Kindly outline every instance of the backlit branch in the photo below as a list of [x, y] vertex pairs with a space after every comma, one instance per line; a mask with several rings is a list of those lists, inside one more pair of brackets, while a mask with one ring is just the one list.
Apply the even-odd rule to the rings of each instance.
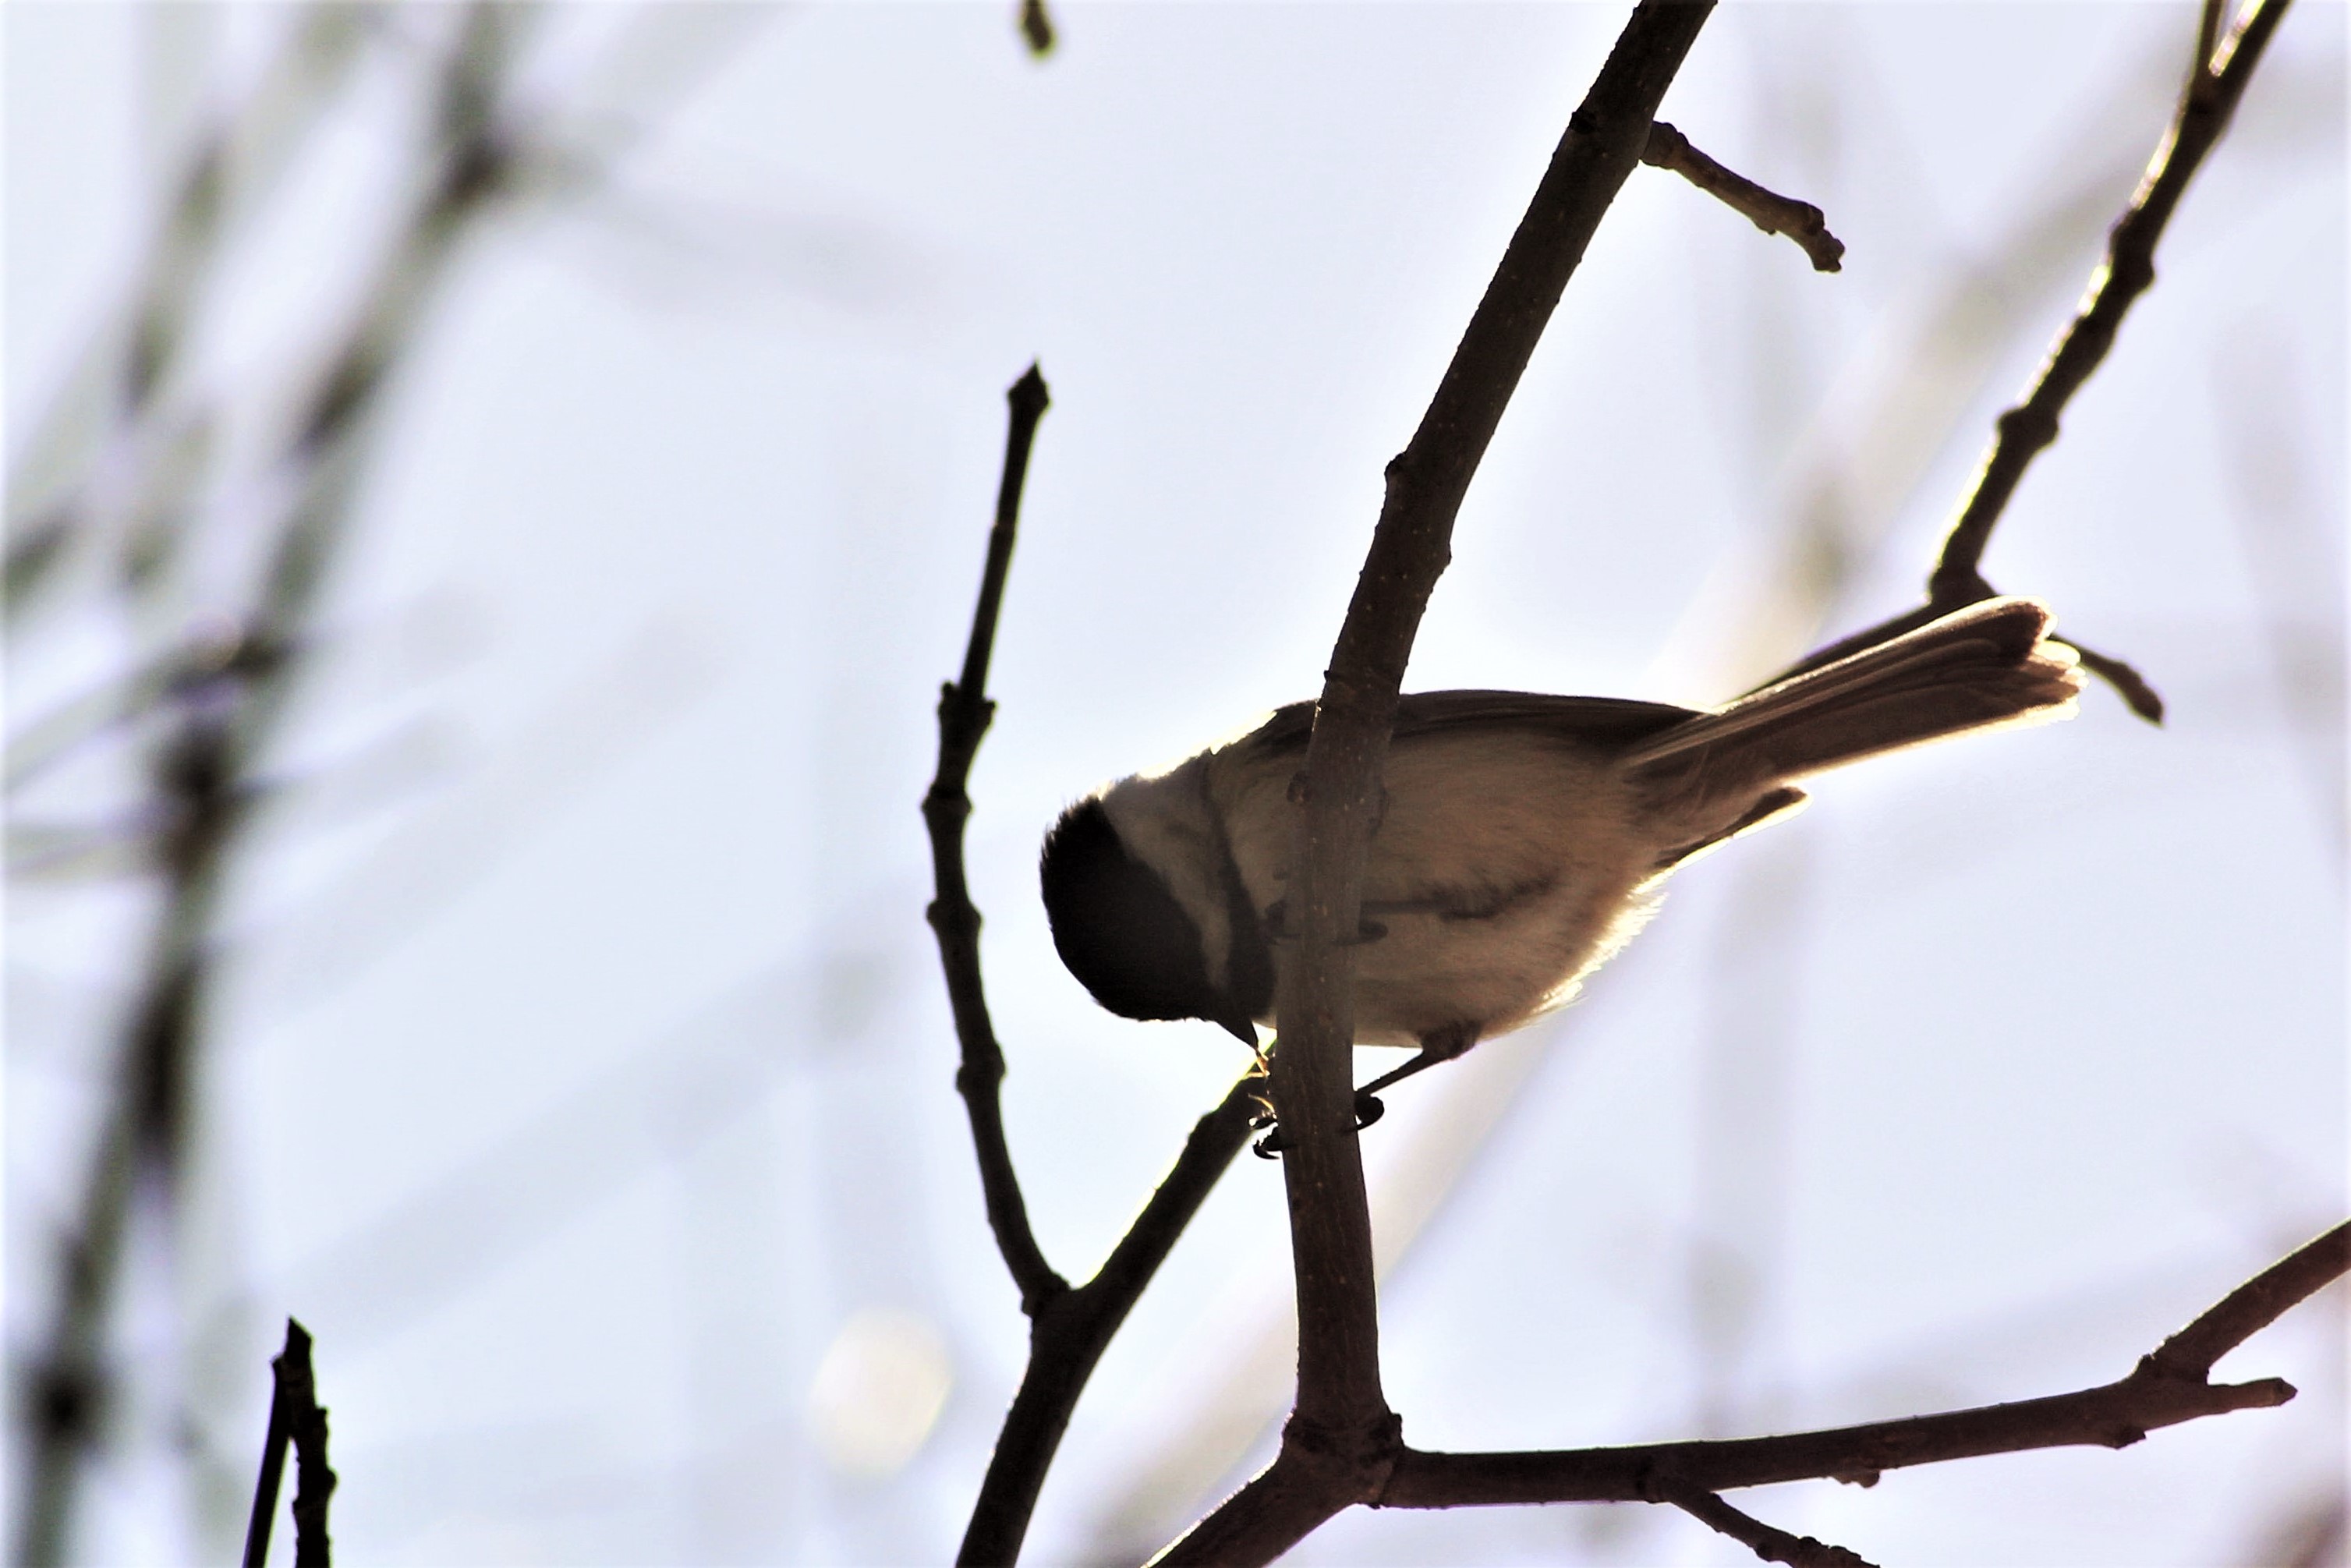
[[[2220, 137], [2291, 0], [2254, 0], [2215, 46], [2220, 7], [2208, 2], [2201, 14], [2194, 59], [2176, 112], [2126, 211], [2109, 232], [2106, 252], [2074, 317], [2062, 331], [2024, 400], [1997, 418], [1994, 436], [1930, 574], [1926, 604], [1817, 651], [1774, 679], [1782, 679], [1892, 638], [1996, 592], [1981, 573], [1981, 559], [1994, 528], [2032, 461], [2059, 437], [2061, 413], [2107, 356], [2129, 308], [2155, 282], [2154, 252], [2189, 183]], [[2159, 723], [2164, 709], [2158, 694], [2126, 663], [2076, 644], [2085, 666], [2109, 682], [2141, 717]]]
[[1358, 929], [1364, 857], [1400, 685], [1430, 593], [1450, 558], [1450, 533], [1467, 490], [1545, 326], [1600, 222], [1645, 149], [1658, 105], [1710, 11], [1708, 5], [1642, 0], [1566, 130], [1412, 441], [1388, 466], [1384, 507], [1330, 664], [1309, 745], [1289, 894], [1298, 956], [1283, 971], [1277, 1001], [1281, 1049], [1274, 1055], [1273, 1098], [1282, 1129], [1299, 1325], [1298, 1400], [1274, 1465], [1168, 1549], [1167, 1563], [1268, 1563], [1342, 1509], [1378, 1496], [1401, 1445], [1400, 1426], [1381, 1390], [1373, 1250], [1350, 1069], [1354, 1029], [1349, 940]]
[[1824, 214], [1819, 207], [1780, 195], [1731, 171], [1696, 148], [1681, 131], [1665, 121], [1652, 125], [1640, 159], [1646, 164], [1675, 172], [1749, 219], [1767, 235], [1784, 235], [1803, 249], [1816, 272], [1839, 272], [1845, 246], [1826, 228]]
[[1050, 400], [1045, 382], [1034, 364], [1008, 391], [1009, 423], [997, 510], [960, 679], [944, 685], [939, 706], [939, 766], [922, 806], [933, 849], [936, 896], [927, 914], [937, 940], [962, 1053], [956, 1083], [967, 1105], [989, 1222], [1031, 1324], [1029, 1360], [981, 1485], [957, 1559], [963, 1564], [1005, 1564], [1016, 1561], [1040, 1492], [1080, 1396], [1113, 1338], [1247, 1138], [1259, 1082], [1252, 1071], [1196, 1124], [1173, 1168], [1093, 1278], [1074, 1288], [1050, 1266], [1035, 1239], [1004, 1132], [999, 1093], [1006, 1066], [987, 1006], [978, 946], [981, 918], [969, 895], [964, 860], [969, 773], [995, 710], [984, 689], [1016, 536], [1019, 505], [1035, 431]]
[[2143, 1359], [2128, 1375], [2114, 1383], [2058, 1396], [1834, 1429], [1759, 1438], [1573, 1450], [1462, 1454], [1408, 1451], [1399, 1460], [1379, 1506], [1425, 1508], [1579, 1501], [1678, 1500], [1678, 1494], [1825, 1479], [1869, 1484], [1884, 1470], [1990, 1455], [2070, 1446], [2126, 1447], [2161, 1427], [2235, 1410], [2276, 1406], [2294, 1397], [2293, 1385], [2275, 1378], [2214, 1385], [2206, 1377], [2216, 1360], [2289, 1309], [2351, 1270], [2351, 1224], [2339, 1225], [2242, 1286]]

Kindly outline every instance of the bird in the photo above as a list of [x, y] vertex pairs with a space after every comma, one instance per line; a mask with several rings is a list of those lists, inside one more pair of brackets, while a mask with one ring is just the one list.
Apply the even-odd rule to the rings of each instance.
[[[1799, 782], [1854, 762], [1962, 734], [2069, 717], [2083, 683], [2075, 653], [2050, 637], [2051, 611], [2035, 599], [1991, 598], [1709, 710], [1625, 699], [1485, 690], [1434, 691], [1398, 698], [1364, 874], [1354, 991], [1355, 1043], [1419, 1048], [1416, 1058], [1358, 1091], [1359, 1125], [1381, 1113], [1373, 1092], [1548, 1013], [1637, 933], [1656, 907], [1663, 880], [1698, 855], [1792, 813], [1807, 800]], [[1123, 778], [1066, 808], [1044, 838], [1039, 869], [1052, 938], [1063, 964], [1105, 1009], [1133, 1020], [1208, 1020], [1257, 1051], [1259, 1024], [1270, 1026], [1281, 970], [1296, 955], [1285, 897], [1312, 703], [1284, 706], [1250, 731], [1161, 770]]]

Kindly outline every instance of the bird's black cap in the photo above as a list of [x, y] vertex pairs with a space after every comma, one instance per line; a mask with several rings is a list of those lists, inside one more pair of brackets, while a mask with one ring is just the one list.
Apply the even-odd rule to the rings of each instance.
[[1257, 1038], [1246, 1010], [1228, 1002], [1209, 982], [1201, 933], [1158, 873], [1129, 853], [1098, 797], [1070, 808], [1047, 835], [1040, 862], [1043, 896], [1057, 948], [1066, 966], [1104, 1008], [1123, 1017], [1142, 1020], [1196, 1019], [1217, 1022], [1254, 1048]]

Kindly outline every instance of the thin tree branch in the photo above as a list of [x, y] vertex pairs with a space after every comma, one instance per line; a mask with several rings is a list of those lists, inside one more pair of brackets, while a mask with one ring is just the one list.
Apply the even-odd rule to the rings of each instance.
[[1209, 1193], [1248, 1139], [1261, 1082], [1253, 1069], [1235, 1083], [1219, 1104], [1198, 1120], [1174, 1167], [1092, 1280], [1048, 1301], [1033, 1319], [1029, 1363], [997, 1442], [956, 1561], [970, 1568], [1015, 1563], [1044, 1479], [1083, 1388], [1117, 1331]]
[[[2254, 0], [2215, 49], [2205, 34], [2217, 29], [2216, 8], [2208, 3], [2199, 19], [2199, 51], [2179, 104], [2126, 212], [2110, 231], [2106, 252], [2083, 306], [2059, 336], [2024, 401], [2004, 413], [1928, 582], [1928, 603], [1815, 652], [1773, 680], [1820, 666], [1995, 593], [1980, 569], [1994, 528], [2032, 460], [2058, 438], [2062, 413], [2107, 356], [2130, 306], [2155, 282], [2154, 252], [2191, 179], [2220, 139], [2291, 0]], [[2150, 685], [2126, 663], [2075, 645], [2087, 666], [2115, 687], [2139, 716], [2159, 723], [2163, 706]]]
[[1008, 392], [1009, 414], [1003, 476], [961, 679], [944, 685], [939, 707], [940, 758], [923, 808], [933, 847], [936, 895], [927, 915], [936, 935], [961, 1050], [956, 1082], [969, 1116], [989, 1222], [1031, 1325], [1029, 1360], [973, 1508], [957, 1561], [968, 1564], [1007, 1564], [1016, 1561], [1042, 1485], [1081, 1395], [1106, 1348], [1247, 1137], [1259, 1082], [1254, 1070], [1235, 1083], [1217, 1107], [1199, 1119], [1171, 1171], [1094, 1276], [1074, 1290], [1047, 1261], [1034, 1236], [1006, 1140], [998, 1095], [1006, 1067], [987, 1007], [977, 942], [981, 917], [970, 900], [964, 862], [969, 773], [995, 710], [984, 689], [1014, 543], [1027, 464], [1050, 392], [1034, 364]]
[[1640, 159], [1643, 163], [1682, 174], [1688, 182], [1743, 215], [1767, 235], [1785, 235], [1803, 250], [1816, 272], [1839, 272], [1845, 246], [1826, 228], [1824, 214], [1819, 207], [1780, 195], [1723, 166], [1695, 147], [1682, 132], [1669, 123], [1658, 121], [1652, 125]]
[[281, 1489], [285, 1461], [290, 1440], [289, 1382], [282, 1371], [287, 1358], [294, 1354], [298, 1325], [289, 1317], [286, 1348], [273, 1362], [273, 1387], [261, 1463], [250, 1512], [242, 1559], [243, 1568], [265, 1568]]
[[2351, 1270], [2351, 1221], [2327, 1231], [2241, 1286], [2161, 1344], [2149, 1357], [2161, 1371], [2175, 1376], [2205, 1378], [2220, 1359], [2293, 1308]]
[[1719, 1532], [1747, 1545], [1761, 1561], [1787, 1564], [1793, 1568], [1875, 1568], [1865, 1560], [1844, 1548], [1807, 1536], [1800, 1537], [1750, 1516], [1712, 1492], [1693, 1490], [1670, 1495], [1666, 1500]]
[[971, 809], [967, 785], [976, 754], [994, 715], [985, 693], [985, 682], [1017, 528], [1019, 505], [1034, 434], [1050, 397], [1038, 367], [1034, 364], [1008, 389], [1009, 422], [999, 495], [961, 679], [943, 685], [938, 709], [940, 760], [922, 808], [933, 848], [935, 895], [926, 913], [937, 941], [962, 1055], [956, 1081], [969, 1116], [989, 1224], [1029, 1317], [1070, 1287], [1047, 1262], [1030, 1228], [1004, 1134], [999, 1092], [1006, 1068], [987, 1007], [977, 948], [981, 918], [970, 898], [964, 867], [963, 837]]
[[2225, 18], [2225, 0], [2202, 0], [2199, 9], [2196, 51], [2188, 89], [2190, 95], [2201, 94], [2209, 97], [2218, 78], [2213, 57]]
[[331, 1552], [327, 1525], [328, 1503], [338, 1479], [327, 1461], [328, 1414], [317, 1402], [311, 1337], [298, 1321], [288, 1318], [284, 1349], [272, 1360], [273, 1389], [265, 1448], [244, 1547], [243, 1568], [265, 1568], [288, 1444], [297, 1457], [297, 1492], [290, 1508], [296, 1529], [296, 1568], [329, 1568]]
[[1883, 1470], [1988, 1455], [2068, 1446], [2126, 1447], [2158, 1428], [2234, 1410], [2276, 1406], [2294, 1397], [2294, 1386], [2275, 1377], [2232, 1385], [2210, 1385], [2205, 1376], [2219, 1357], [2351, 1268], [2351, 1224], [2338, 1226], [2236, 1291], [2142, 1360], [2129, 1375], [2115, 1383], [2064, 1395], [1843, 1428], [1760, 1438], [1574, 1450], [1466, 1454], [1408, 1451], [1400, 1458], [1378, 1506], [1427, 1508], [1549, 1502], [1679, 1500], [1681, 1494], [1824, 1478], [1871, 1485]]
[[[2154, 252], [2189, 182], [2221, 135], [2290, 0], [2256, 0], [2230, 35], [2226, 68], [2214, 72], [2210, 51], [2199, 55], [2178, 111], [2126, 213], [2110, 233], [2106, 256], [2085, 304], [2064, 330], [2026, 401], [1999, 417], [1995, 438], [1948, 538], [1928, 586], [1930, 599], [1951, 609], [1991, 595], [1979, 568], [1992, 529], [2032, 460], [2058, 438], [2060, 414], [2109, 352], [2126, 311], [2155, 280]], [[2209, 79], [2210, 92], [2196, 90]]]
[[1299, 1397], [1275, 1464], [1168, 1550], [1167, 1563], [1267, 1563], [1342, 1508], [1377, 1497], [1401, 1444], [1401, 1427], [1381, 1391], [1372, 1245], [1350, 1071], [1353, 1035], [1353, 965], [1343, 941], [1357, 932], [1364, 854], [1400, 684], [1428, 597], [1449, 559], [1450, 531], [1465, 494], [1542, 330], [1606, 210], [1638, 162], [1661, 100], [1711, 6], [1642, 0], [1568, 127], [1410, 444], [1388, 465], [1383, 510], [1331, 662], [1309, 745], [1288, 900], [1300, 945], [1277, 997], [1281, 1048], [1274, 1056], [1273, 1098], [1282, 1126], [1299, 1322]]
[[289, 1428], [297, 1460], [297, 1491], [290, 1506], [296, 1531], [295, 1568], [331, 1568], [331, 1544], [328, 1528], [329, 1506], [339, 1479], [328, 1462], [329, 1424], [327, 1410], [318, 1403], [310, 1354], [311, 1336], [289, 1318], [287, 1350], [274, 1364], [281, 1384], [291, 1385]]

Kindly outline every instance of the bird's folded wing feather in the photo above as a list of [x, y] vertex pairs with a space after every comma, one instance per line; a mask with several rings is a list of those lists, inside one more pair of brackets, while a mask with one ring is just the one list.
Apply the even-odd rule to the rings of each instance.
[[[1501, 730], [1547, 732], [1564, 739], [1607, 745], [1625, 745], [1656, 735], [1696, 716], [1692, 710], [1668, 705], [1625, 699], [1483, 690], [1458, 690], [1405, 695], [1400, 698], [1391, 740], [1395, 744], [1440, 736]], [[1303, 749], [1311, 733], [1315, 704], [1301, 701], [1277, 710], [1248, 740], [1275, 752]]]

